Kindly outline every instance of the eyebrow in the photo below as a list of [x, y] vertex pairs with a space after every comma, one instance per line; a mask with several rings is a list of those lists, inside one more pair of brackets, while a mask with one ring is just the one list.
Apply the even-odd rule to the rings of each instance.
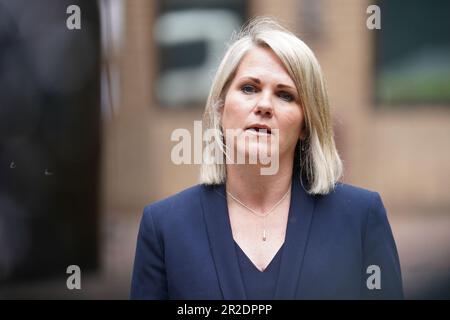
[[[244, 76], [239, 79], [247, 79], [251, 80], [256, 83], [259, 84], [261, 84], [261, 80], [257, 78], [249, 76]], [[283, 84], [277, 84], [276, 88], [288, 88], [293, 90], [297, 90], [295, 88], [289, 85]]]

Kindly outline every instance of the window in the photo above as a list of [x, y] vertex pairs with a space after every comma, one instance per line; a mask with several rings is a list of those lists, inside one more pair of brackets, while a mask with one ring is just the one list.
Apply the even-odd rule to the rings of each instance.
[[378, 35], [376, 79], [376, 99], [379, 104], [385, 105], [414, 104], [441, 104], [450, 102], [450, 20], [448, 15], [450, 11], [450, 2], [443, 0], [430, 2], [419, 0], [411, 0], [407, 2], [401, 1], [380, 1], [379, 5], [381, 9], [381, 30], [377, 31]]
[[245, 19], [246, 13], [245, 1], [234, 0], [230, 1], [220, 0], [203, 0], [195, 1], [168, 0], [159, 2], [159, 11], [155, 26], [155, 37], [158, 49], [157, 60], [158, 72], [155, 93], [159, 105], [169, 108], [179, 108], [189, 106], [204, 106], [214, 74], [233, 32], [239, 30]]

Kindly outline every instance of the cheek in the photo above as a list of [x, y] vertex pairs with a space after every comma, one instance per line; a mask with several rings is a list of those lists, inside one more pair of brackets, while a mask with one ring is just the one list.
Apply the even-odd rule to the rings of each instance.
[[299, 109], [288, 114], [284, 117], [282, 122], [283, 122], [282, 126], [287, 137], [293, 137], [293, 139], [297, 139], [302, 129], [302, 124], [304, 120], [303, 114], [300, 108]]
[[239, 94], [233, 93], [228, 93], [225, 98], [224, 106], [222, 112], [222, 125], [228, 128], [233, 127], [241, 127], [241, 124], [245, 121], [246, 117], [245, 106], [245, 101], [240, 98]]

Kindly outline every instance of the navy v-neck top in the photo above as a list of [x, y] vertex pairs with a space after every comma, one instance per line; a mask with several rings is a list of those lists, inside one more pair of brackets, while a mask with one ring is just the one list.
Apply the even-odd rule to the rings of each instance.
[[247, 300], [270, 300], [274, 299], [275, 292], [279, 273], [281, 259], [281, 255], [284, 245], [283, 244], [267, 267], [263, 272], [258, 269], [243, 251], [235, 241], [234, 241], [238, 260]]

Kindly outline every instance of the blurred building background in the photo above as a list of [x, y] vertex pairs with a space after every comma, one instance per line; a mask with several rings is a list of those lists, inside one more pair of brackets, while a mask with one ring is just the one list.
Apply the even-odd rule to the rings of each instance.
[[[194, 121], [201, 119], [207, 92], [216, 67], [233, 33], [250, 17], [265, 15], [277, 18], [297, 34], [313, 49], [322, 65], [328, 85], [339, 151], [345, 163], [345, 182], [378, 191], [383, 198], [398, 246], [407, 298], [450, 298], [450, 48], [450, 4], [443, 0], [428, 2], [419, 0], [407, 1], [257, 0], [130, 0], [72, 1], [40, 0], [32, 4], [28, 1], [0, 0], [0, 298], [127, 299], [139, 220], [144, 206], [197, 183], [199, 165], [176, 165], [171, 162], [171, 134], [174, 129], [185, 128], [193, 134]], [[67, 290], [65, 268], [69, 264], [81, 265], [82, 290]], [[76, 3], [81, 9], [81, 30], [68, 30], [66, 7]], [[367, 8], [374, 3], [381, 8], [381, 30], [369, 30]]]

